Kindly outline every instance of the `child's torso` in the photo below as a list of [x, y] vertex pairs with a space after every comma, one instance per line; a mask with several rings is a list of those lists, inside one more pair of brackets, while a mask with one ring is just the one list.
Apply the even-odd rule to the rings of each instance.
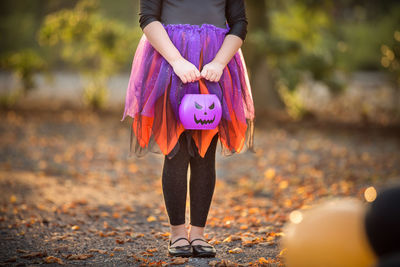
[[191, 24], [196, 25], [207, 24], [211, 24], [221, 28], [226, 28], [226, 24], [225, 9], [226, 0], [162, 0], [161, 18], [161, 22], [165, 24]]

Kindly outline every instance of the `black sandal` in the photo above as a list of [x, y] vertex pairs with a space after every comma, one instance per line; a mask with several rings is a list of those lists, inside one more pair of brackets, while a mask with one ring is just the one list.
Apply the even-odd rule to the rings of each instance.
[[190, 244], [190, 242], [187, 238], [183, 237], [176, 239], [172, 244], [170, 239], [170, 242], [169, 240], [168, 249], [169, 255], [172, 256], [188, 257], [192, 256], [193, 252], [192, 253], [192, 248], [191, 244], [180, 246], [171, 247], [171, 245], [172, 245], [179, 240], [184, 239], [186, 239]]
[[[193, 249], [193, 256], [204, 257], [215, 257], [216, 254], [216, 250], [213, 246], [209, 244], [208, 246], [204, 245], [192, 245]], [[196, 240], [200, 240], [205, 242], [208, 243], [208, 242], [203, 239], [199, 238], [196, 238], [191, 241], [190, 240], [190, 244]]]

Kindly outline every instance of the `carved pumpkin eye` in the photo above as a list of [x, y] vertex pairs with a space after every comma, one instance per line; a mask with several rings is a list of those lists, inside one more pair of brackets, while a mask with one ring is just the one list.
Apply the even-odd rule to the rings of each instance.
[[210, 110], [214, 108], [214, 103], [210, 106], [209, 107]]
[[199, 104], [196, 102], [195, 103], [195, 107], [198, 109], [202, 109], [203, 107]]

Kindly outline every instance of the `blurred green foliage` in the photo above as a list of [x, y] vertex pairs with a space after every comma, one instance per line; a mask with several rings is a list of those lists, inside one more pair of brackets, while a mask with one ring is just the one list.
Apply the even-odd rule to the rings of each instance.
[[308, 113], [303, 106], [297, 95], [296, 91], [301, 83], [309, 77], [323, 82], [330, 88], [332, 93], [337, 94], [343, 91], [346, 86], [346, 74], [355, 71], [366, 70], [387, 71], [381, 63], [381, 45], [387, 44], [393, 45], [393, 32], [400, 30], [400, 2], [387, 0], [381, 1], [374, 1], [340, 0], [336, 1], [324, 0], [287, 0], [283, 1], [275, 0], [262, 1], [263, 5], [258, 0], [246, 0], [250, 17], [249, 30], [246, 55], [249, 60], [249, 67], [253, 72], [252, 78], [255, 79], [263, 73], [257, 73], [260, 59], [265, 59], [269, 67], [276, 88], [289, 113], [293, 118], [300, 118]]
[[15, 52], [22, 49], [31, 48], [41, 52], [38, 44], [36, 40], [36, 35], [39, 28], [44, 17], [48, 14], [64, 8], [70, 8], [74, 6], [78, 0], [67, 0], [69, 1], [61, 0], [6, 0], [4, 1], [0, 1], [0, 29], [2, 40], [0, 43], [0, 50], [2, 54], [8, 52]]
[[381, 63], [383, 67], [393, 74], [395, 78], [398, 85], [400, 86], [400, 29], [399, 31], [395, 31], [393, 35], [393, 39], [394, 41], [389, 45], [385, 44], [381, 46], [381, 52], [382, 54], [381, 59]]
[[382, 67], [380, 63], [380, 52], [382, 44], [393, 44], [393, 32], [400, 30], [400, 4], [394, 6], [384, 14], [371, 18], [364, 13], [367, 11], [359, 7], [355, 11], [356, 15], [354, 19], [345, 21], [339, 24], [338, 27], [340, 34], [338, 37], [339, 41], [338, 48], [342, 53], [338, 53], [338, 67], [349, 71], [364, 70], [382, 70]]
[[17, 77], [22, 81], [22, 90], [24, 94], [36, 87], [33, 78], [33, 73], [44, 70], [46, 66], [46, 63], [44, 59], [40, 57], [36, 51], [32, 49], [23, 49], [18, 52], [10, 53], [4, 55], [1, 59], [1, 68], [12, 70]]
[[[394, 31], [400, 27], [400, 5], [394, 5], [388, 14], [379, 13], [372, 17], [367, 16], [365, 7], [356, 5], [350, 9], [334, 10], [334, 4], [329, 1], [320, 1], [319, 5], [312, 1], [301, 1], [297, 0], [277, 1], [271, 0], [267, 11], [269, 20], [269, 31], [258, 30], [250, 32], [249, 41], [256, 43], [259, 51], [266, 55], [266, 59], [272, 68], [279, 72], [279, 76], [290, 90], [294, 90], [305, 72], [310, 72], [313, 78], [324, 82], [329, 85], [333, 92], [339, 92], [344, 86], [343, 82], [337, 74], [336, 70], [346, 71], [367, 70], [383, 70], [380, 61], [380, 46], [389, 41]], [[341, 18], [332, 11], [344, 13], [349, 17]]]
[[34, 50], [29, 48], [27, 49], [23, 49], [16, 52], [11, 52], [1, 55], [0, 62], [0, 67], [7, 70], [11, 71], [20, 82], [22, 86], [16, 90], [10, 92], [0, 93], [0, 107], [6, 108], [10, 108], [17, 102], [19, 98], [27, 95], [30, 91], [36, 87], [34, 79], [34, 74], [37, 72], [46, 70], [47, 64], [43, 58]]
[[[249, 21], [249, 32], [244, 47], [248, 67], [253, 80], [256, 76], [266, 76], [258, 71], [261, 61], [266, 62], [276, 89], [281, 99], [294, 115], [300, 117], [308, 112], [302, 108], [295, 92], [302, 81], [307, 77], [322, 81], [335, 93], [341, 92], [345, 87], [344, 74], [355, 71], [363, 70], [386, 71], [399, 78], [398, 61], [398, 41], [393, 34], [400, 31], [400, 2], [396, 0], [284, 0], [246, 0], [246, 4]], [[86, 100], [94, 106], [102, 106], [106, 98], [106, 84], [109, 76], [118, 71], [129, 71], [136, 46], [142, 33], [138, 25], [139, 0], [121, 0], [117, 1], [101, 0], [96, 1], [80, 0], [6, 0], [0, 2], [0, 30], [2, 38], [0, 45], [0, 57], [5, 58], [12, 54], [26, 54], [27, 49], [31, 49], [40, 58], [44, 58], [51, 69], [71, 69], [80, 71], [90, 78], [84, 94]], [[33, 69], [25, 73], [32, 73], [39, 68], [33, 64], [25, 64]], [[14, 64], [14, 72], [18, 72], [18, 64]], [[265, 88], [254, 88], [256, 92]], [[29, 77], [26, 84], [29, 88]]]
[[320, 9], [314, 9], [307, 7], [304, 3], [293, 1], [286, 1], [285, 5], [281, 5], [270, 12], [270, 30], [267, 42], [266, 52], [268, 56], [268, 62], [273, 68], [278, 70], [283, 83], [287, 86], [289, 90], [294, 90], [305, 72], [310, 72], [314, 79], [323, 81], [329, 84], [334, 91], [342, 88], [340, 83], [336, 81], [334, 76], [335, 64], [335, 48], [334, 44], [335, 40], [332, 30], [333, 24], [331, 17], [327, 13]]
[[94, 0], [84, 0], [77, 3], [76, 7], [72, 9], [64, 9], [54, 13], [47, 15], [42, 26], [39, 31], [38, 37], [40, 45], [45, 45], [57, 47], [60, 51], [61, 56], [65, 61], [70, 63], [82, 73], [86, 75], [90, 78], [90, 82], [84, 89], [84, 99], [87, 103], [96, 108], [101, 108], [105, 103], [107, 90], [106, 85], [109, 77], [120, 70], [124, 62], [131, 57], [132, 44], [137, 43], [140, 35], [139, 29], [131, 30], [123, 24], [115, 20], [105, 18], [100, 14], [98, 1]]

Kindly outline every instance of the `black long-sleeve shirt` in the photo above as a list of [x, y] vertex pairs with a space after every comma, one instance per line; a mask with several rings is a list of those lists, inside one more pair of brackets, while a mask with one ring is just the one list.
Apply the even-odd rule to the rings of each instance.
[[226, 28], [226, 21], [228, 24], [230, 29], [227, 34], [232, 34], [237, 36], [244, 40], [247, 33], [247, 26], [248, 22], [246, 16], [244, 0], [141, 0], [140, 3], [139, 23], [142, 30], [151, 22], [156, 21], [166, 24], [187, 24], [200, 25], [205, 23], [214, 25], [222, 28]]

